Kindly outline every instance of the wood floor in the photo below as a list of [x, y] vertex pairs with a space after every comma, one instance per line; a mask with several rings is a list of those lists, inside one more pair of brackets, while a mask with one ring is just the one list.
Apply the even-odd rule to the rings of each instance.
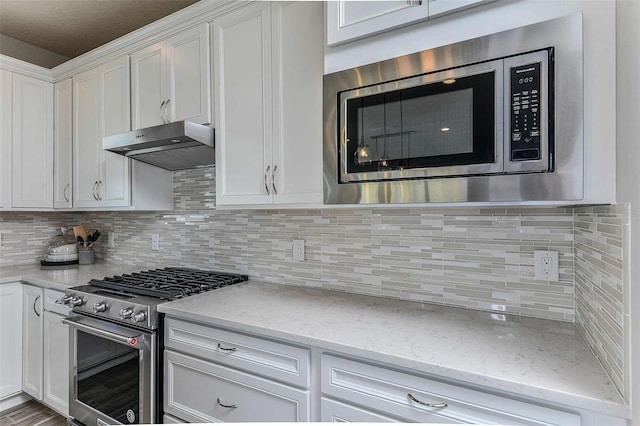
[[66, 426], [67, 419], [56, 412], [41, 404], [36, 401], [32, 400], [0, 415], [0, 426]]

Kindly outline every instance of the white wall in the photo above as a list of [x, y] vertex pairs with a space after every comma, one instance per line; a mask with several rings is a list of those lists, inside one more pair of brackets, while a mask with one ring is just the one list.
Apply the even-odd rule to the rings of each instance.
[[627, 334], [629, 355], [625, 358], [629, 359], [631, 374], [631, 388], [630, 395], [634, 425], [640, 425], [640, 290], [637, 285], [640, 274], [640, 264], [638, 257], [640, 253], [640, 99], [640, 87], [637, 83], [640, 67], [640, 0], [619, 0], [617, 4], [617, 43], [616, 47], [617, 61], [616, 77], [617, 85], [617, 167], [618, 201], [630, 204], [630, 223], [628, 233], [629, 246], [625, 248], [627, 261], [626, 268], [626, 286], [629, 290], [628, 300], [630, 313], [625, 328], [631, 332]]
[[70, 59], [69, 58], [33, 45], [2, 34], [0, 34], [0, 54], [6, 55], [14, 58], [50, 69]]
[[616, 166], [615, 147], [615, 79], [611, 77], [615, 71], [615, 30], [616, 20], [614, 0], [554, 0], [501, 0], [405, 27], [339, 46], [325, 48], [325, 74], [361, 65], [486, 35], [546, 20], [582, 12], [583, 16], [584, 64], [584, 88], [585, 196], [584, 203], [615, 202]]

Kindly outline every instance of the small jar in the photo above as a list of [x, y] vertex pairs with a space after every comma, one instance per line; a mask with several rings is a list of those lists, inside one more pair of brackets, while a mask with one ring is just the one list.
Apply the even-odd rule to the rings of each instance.
[[95, 261], [95, 253], [93, 248], [89, 248], [79, 245], [78, 248], [78, 264], [83, 265], [93, 264]]

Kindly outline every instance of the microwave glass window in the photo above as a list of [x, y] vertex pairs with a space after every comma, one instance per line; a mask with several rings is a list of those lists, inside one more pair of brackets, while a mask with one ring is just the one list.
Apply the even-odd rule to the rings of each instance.
[[490, 163], [494, 161], [495, 153], [494, 131], [495, 127], [495, 97], [494, 93], [495, 77], [493, 71], [482, 74], [454, 79], [398, 90], [347, 99], [346, 104], [346, 130], [347, 144], [346, 161], [347, 173], [410, 169], [430, 167]]
[[123, 344], [119, 343], [81, 331], [77, 331], [77, 400], [115, 419], [124, 424], [139, 424], [140, 392], [139, 380], [140, 374], [140, 365], [139, 350], [131, 348]]

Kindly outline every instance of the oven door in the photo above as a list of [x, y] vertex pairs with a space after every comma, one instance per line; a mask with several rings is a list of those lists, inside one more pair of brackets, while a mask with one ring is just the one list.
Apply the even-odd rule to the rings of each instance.
[[70, 382], [69, 413], [71, 418], [86, 425], [129, 424], [153, 423], [155, 410], [153, 398], [156, 383], [152, 373], [155, 368], [156, 334], [118, 325], [99, 319], [79, 315], [63, 319], [70, 327]]
[[348, 90], [339, 93], [339, 119], [340, 183], [382, 181], [436, 177], [451, 177], [503, 173], [503, 60], [491, 61]]

